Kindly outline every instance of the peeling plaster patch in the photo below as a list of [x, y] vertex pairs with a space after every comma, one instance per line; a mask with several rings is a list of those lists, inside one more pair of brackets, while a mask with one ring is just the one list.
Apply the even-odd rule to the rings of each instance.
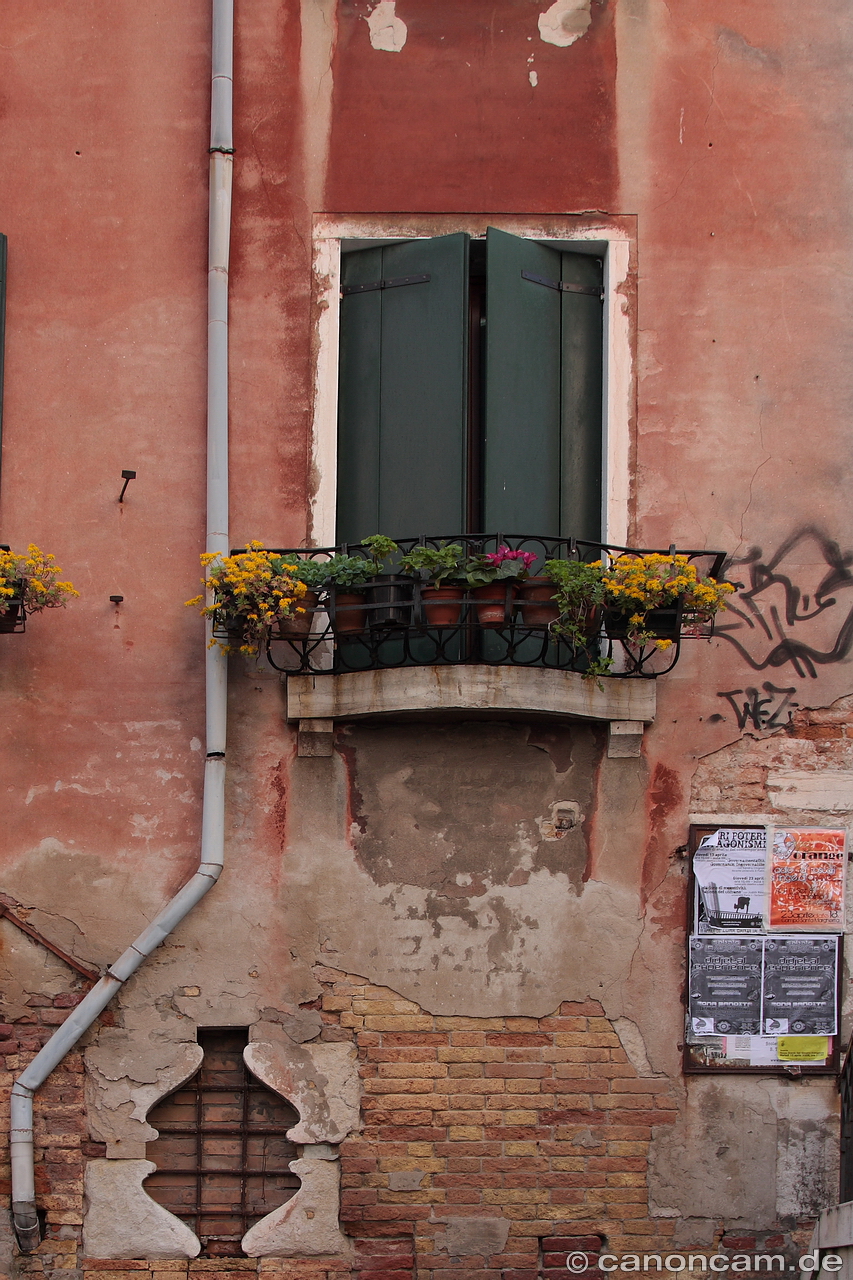
[[540, 14], [538, 21], [540, 37], [544, 42], [561, 47], [568, 47], [585, 34], [591, 23], [591, 0], [556, 0], [548, 10]]
[[142, 1181], [158, 1167], [150, 1160], [97, 1160], [88, 1162], [85, 1177], [86, 1211], [83, 1224], [84, 1250], [92, 1258], [145, 1258], [156, 1259], [191, 1258], [198, 1255], [202, 1246], [194, 1233], [181, 1221], [152, 1200], [143, 1189]]
[[[649, 1202], [653, 1217], [691, 1216], [745, 1222], [773, 1222], [776, 1217], [774, 1177], [767, 1178], [767, 1171], [776, 1169], [778, 1152], [777, 1107], [788, 1084], [740, 1078], [735, 1092], [732, 1081], [697, 1077], [693, 1079], [677, 1123], [658, 1133], [650, 1151], [649, 1180]], [[704, 1153], [697, 1161], [696, 1152]]]
[[770, 769], [767, 779], [767, 790], [774, 807], [786, 809], [846, 812], [852, 808], [851, 787], [853, 773], [824, 770], [776, 770]]
[[[322, 1019], [319, 1011], [291, 1006], [283, 1010], [267, 1007], [260, 1009], [260, 1023], [253, 1029], [250, 1039], [255, 1040], [263, 1040], [268, 1037], [263, 1023], [271, 1023], [275, 1027], [281, 1027], [291, 1041], [302, 1043], [315, 1039], [322, 1030]], [[277, 1034], [273, 1029], [272, 1035]]]
[[288, 1202], [262, 1219], [243, 1237], [242, 1248], [249, 1257], [276, 1257], [302, 1255], [340, 1255], [349, 1253], [349, 1242], [338, 1226], [340, 1167], [337, 1160], [301, 1158], [290, 1162], [289, 1168], [301, 1178], [302, 1186]]
[[528, 77], [530, 82], [531, 86], [535, 88], [538, 83], [538, 75], [535, 70], [531, 70]]
[[[580, 821], [565, 829], [565, 840], [542, 842], [536, 822], [561, 794], [571, 796], [579, 815], [593, 804], [593, 774], [602, 749], [593, 730], [576, 724], [566, 733], [536, 736], [522, 723], [466, 722], [455, 725], [424, 725], [350, 726], [343, 752], [349, 766], [353, 841], [358, 860], [377, 885], [419, 885], [443, 901], [480, 898], [493, 886], [523, 882], [532, 867], [568, 876], [576, 893], [580, 893], [589, 850]], [[560, 764], [566, 769], [559, 781]]]
[[156, 1138], [157, 1130], [147, 1124], [145, 1117], [152, 1106], [195, 1074], [201, 1064], [204, 1052], [196, 1042], [152, 1041], [146, 1034], [150, 1027], [142, 1028], [141, 1038], [132, 1038], [122, 1029], [102, 1029], [99, 1044], [88, 1048], [85, 1053], [87, 1110], [93, 1137], [108, 1144], [108, 1153], [112, 1156], [142, 1157], [147, 1142]]
[[380, 51], [400, 52], [407, 40], [407, 26], [395, 13], [395, 0], [381, 0], [367, 18], [370, 35], [370, 42], [373, 48]]
[[740, 33], [727, 28], [720, 28], [717, 37], [719, 47], [724, 54], [733, 59], [737, 58], [751, 63], [756, 66], [775, 71], [781, 71], [781, 60], [778, 54], [752, 45]]

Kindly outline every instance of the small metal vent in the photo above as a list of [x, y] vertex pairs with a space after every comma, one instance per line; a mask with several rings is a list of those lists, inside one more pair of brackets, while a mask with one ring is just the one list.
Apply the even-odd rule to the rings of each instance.
[[147, 1121], [160, 1132], [157, 1139], [146, 1146], [147, 1157], [158, 1165], [144, 1185], [152, 1199], [188, 1224], [201, 1240], [205, 1256], [241, 1256], [240, 1239], [255, 1222], [290, 1199], [300, 1185], [298, 1177], [289, 1171], [288, 1162], [296, 1158], [296, 1148], [284, 1134], [299, 1121], [294, 1107], [250, 1075], [242, 1059], [249, 1033], [244, 1029], [199, 1029], [198, 1040], [205, 1053], [199, 1073], [151, 1110]]

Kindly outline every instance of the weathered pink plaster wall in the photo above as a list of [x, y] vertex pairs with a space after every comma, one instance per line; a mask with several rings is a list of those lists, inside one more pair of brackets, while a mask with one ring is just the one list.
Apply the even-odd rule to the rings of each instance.
[[[812, 599], [836, 552], [853, 544], [846, 482], [851, 392], [848, 82], [852, 20], [841, 0], [808, 11], [787, 1], [592, 0], [590, 29], [567, 48], [542, 42], [531, 0], [398, 1], [408, 38], [398, 52], [371, 47], [367, 3], [273, 1], [237, 7], [235, 211], [232, 263], [232, 544], [298, 545], [306, 538], [316, 312], [310, 288], [314, 214], [489, 212], [636, 215], [638, 232], [638, 399], [632, 446], [631, 537], [644, 546], [709, 545], [765, 565], [799, 533], [758, 602], [774, 635], [742, 627], [743, 654], [724, 638], [688, 646], [676, 672], [658, 683], [659, 713], [641, 761], [607, 761], [595, 770], [588, 872], [576, 897], [544, 867], [525, 905], [518, 878], [510, 914], [494, 931], [475, 881], [455, 901], [456, 935], [434, 942], [430, 990], [456, 1011], [482, 1012], [483, 990], [458, 972], [466, 918], [498, 955], [488, 997], [501, 1011], [546, 1013], [556, 1005], [548, 981], [565, 984], [557, 999], [591, 995], [638, 1025], [652, 1069], [677, 1074], [685, 910], [684, 843], [696, 767], [742, 735], [735, 708], [755, 706], [745, 725], [758, 739], [776, 731], [785, 759], [784, 700], [823, 708], [850, 691], [850, 662], [805, 660], [842, 647], [853, 597], [841, 563], [832, 607], [785, 615], [794, 587]], [[202, 623], [182, 602], [196, 592], [204, 519], [208, 7], [33, 1], [4, 21], [2, 225], [10, 250], [0, 537], [18, 547], [32, 540], [53, 551], [82, 594], [67, 611], [33, 619], [25, 637], [0, 637], [0, 715], [5, 803], [0, 888], [32, 907], [61, 943], [91, 962], [109, 962], [187, 876], [198, 855], [202, 738]], [[276, 679], [235, 659], [232, 679], [228, 873], [126, 997], [130, 1021], [167, 992], [175, 1019], [239, 1023], [275, 1001], [292, 1009], [317, 993], [309, 967], [319, 957], [421, 999], [422, 970], [382, 944], [423, 908], [417, 885], [404, 885], [399, 901], [364, 878], [347, 824], [354, 810], [344, 761], [296, 761]], [[605, 937], [594, 975], [564, 945], [585, 916], [584, 957]], [[529, 902], [545, 913], [565, 896], [565, 916], [534, 937]], [[796, 768], [820, 768], [819, 748], [795, 743]], [[119, 507], [122, 468], [139, 472]], [[519, 937], [530, 938], [536, 963], [518, 959]], [[527, 769], [537, 745], [519, 745]]]

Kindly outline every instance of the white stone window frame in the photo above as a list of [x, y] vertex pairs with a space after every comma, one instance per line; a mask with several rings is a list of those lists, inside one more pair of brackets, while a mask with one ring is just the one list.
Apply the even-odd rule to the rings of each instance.
[[602, 436], [603, 445], [602, 510], [603, 542], [624, 547], [628, 542], [632, 428], [635, 414], [635, 322], [628, 300], [632, 254], [637, 240], [625, 229], [630, 218], [581, 215], [380, 215], [316, 216], [314, 224], [313, 263], [316, 324], [311, 435], [311, 453], [314, 488], [311, 500], [310, 546], [334, 546], [336, 534], [338, 381], [341, 254], [342, 241], [358, 241], [360, 248], [465, 231], [475, 238], [484, 238], [488, 226], [559, 249], [581, 243], [601, 254], [604, 264], [604, 310]]

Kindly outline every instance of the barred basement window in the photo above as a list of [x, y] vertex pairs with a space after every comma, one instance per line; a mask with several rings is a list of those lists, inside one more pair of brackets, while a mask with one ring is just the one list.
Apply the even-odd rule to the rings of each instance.
[[299, 1178], [288, 1170], [288, 1162], [297, 1156], [295, 1145], [284, 1136], [299, 1120], [295, 1108], [256, 1079], [245, 1066], [242, 1053], [249, 1040], [247, 1029], [198, 1029], [198, 1041], [204, 1051], [202, 1066], [193, 1078], [155, 1106], [148, 1116], [148, 1122], [159, 1131], [159, 1137], [147, 1145], [146, 1154], [158, 1167], [145, 1182], [145, 1189], [158, 1204], [184, 1221], [198, 1235], [206, 1256], [242, 1256], [241, 1239], [254, 1223], [290, 1199], [300, 1185]]

